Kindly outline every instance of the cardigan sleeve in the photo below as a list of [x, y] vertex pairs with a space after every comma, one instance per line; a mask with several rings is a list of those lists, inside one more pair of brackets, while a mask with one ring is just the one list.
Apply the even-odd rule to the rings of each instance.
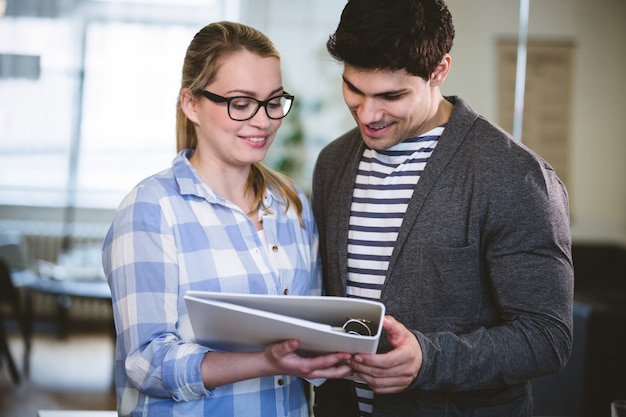
[[[472, 196], [467, 206], [460, 204], [476, 222], [455, 220], [467, 228], [467, 246], [445, 251], [441, 248], [427, 248], [429, 244], [422, 243], [420, 260], [424, 260], [417, 275], [433, 285], [435, 268], [425, 269], [429, 263], [446, 266], [442, 274], [453, 274], [456, 288], [448, 293], [448, 305], [443, 310], [433, 299], [432, 310], [444, 315], [458, 313], [454, 319], [444, 322], [448, 325], [422, 332], [417, 328], [415, 332], [424, 353], [423, 366], [414, 384], [422, 389], [462, 391], [495, 388], [520, 384], [530, 379], [559, 371], [566, 363], [572, 347], [573, 274], [567, 191], [548, 163], [522, 149], [519, 153], [524, 155], [519, 166], [500, 164], [503, 171], [490, 174], [490, 180], [479, 177], [470, 188]], [[468, 278], [464, 286], [460, 281]]]

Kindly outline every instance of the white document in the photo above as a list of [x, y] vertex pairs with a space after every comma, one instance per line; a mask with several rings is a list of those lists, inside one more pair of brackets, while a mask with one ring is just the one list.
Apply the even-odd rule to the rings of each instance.
[[[300, 343], [299, 353], [306, 355], [315, 355], [332, 352], [367, 353], [376, 353], [381, 332], [385, 309], [384, 305], [379, 302], [353, 298], [317, 296], [298, 296], [243, 294], [197, 291], [188, 291], [184, 296], [195, 337], [197, 342], [217, 350], [242, 352], [263, 350], [266, 345], [288, 339], [298, 339]], [[372, 335], [368, 336], [346, 333], [341, 327], [349, 319], [366, 319], [372, 331]]]

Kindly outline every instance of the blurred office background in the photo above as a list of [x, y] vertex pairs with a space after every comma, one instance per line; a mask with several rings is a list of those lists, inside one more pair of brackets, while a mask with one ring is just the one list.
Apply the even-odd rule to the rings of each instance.
[[[282, 55], [285, 89], [296, 95], [298, 107], [285, 121], [268, 161], [272, 165], [281, 160], [282, 142], [301, 128], [300, 170], [294, 169], [296, 180], [308, 190], [312, 165], [321, 147], [354, 124], [341, 99], [341, 68], [326, 55], [325, 42], [337, 23], [344, 2], [339, 0], [305, 1], [269, 0], [128, 0], [11, 0], [4, 2], [4, 15], [0, 20], [0, 220], [65, 221], [66, 207], [76, 208], [68, 219], [106, 224], [123, 195], [140, 179], [168, 166], [174, 154], [174, 107], [179, 85], [179, 73], [186, 46], [199, 27], [219, 18], [237, 20], [259, 27], [273, 39]], [[570, 96], [552, 98], [568, 109], [567, 184], [570, 191], [573, 235], [577, 239], [610, 241], [626, 244], [626, 144], [620, 122], [624, 107], [622, 96], [626, 91], [626, 60], [624, 18], [626, 5], [620, 0], [585, 1], [581, 0], [530, 0], [528, 42], [560, 42], [572, 45]], [[451, 72], [443, 92], [465, 97], [476, 110], [495, 121], [500, 121], [498, 43], [518, 37], [519, 0], [449, 0], [457, 31]]]
[[[297, 105], [284, 122], [266, 163], [291, 175], [302, 188], [309, 191], [313, 165], [320, 148], [354, 125], [341, 96], [341, 67], [327, 55], [324, 44], [336, 26], [345, 0], [0, 0], [0, 234], [19, 236], [25, 266], [36, 276], [71, 261], [84, 268], [99, 263], [97, 250], [121, 198], [141, 179], [169, 166], [175, 154], [174, 115], [183, 55], [191, 38], [204, 25], [215, 20], [235, 20], [260, 28], [274, 41], [282, 56], [284, 89], [295, 95]], [[605, 293], [597, 300], [597, 287], [611, 294], [609, 324], [621, 326], [623, 310], [614, 311], [615, 304], [623, 304], [626, 278], [622, 256], [626, 246], [626, 140], [622, 125], [626, 92], [626, 3], [622, 0], [529, 0], [526, 52], [526, 97], [519, 139], [551, 161], [567, 185], [570, 196], [573, 241], [586, 251], [582, 289], [589, 289], [593, 299], [584, 298], [582, 338], [599, 332], [590, 323], [598, 301], [606, 311]], [[447, 0], [458, 32], [452, 52], [452, 70], [443, 88], [445, 94], [462, 96], [480, 113], [514, 133], [514, 107], [521, 0]], [[110, 305], [64, 299], [64, 313], [72, 324], [103, 323], [104, 343], [109, 343]], [[575, 390], [587, 390], [605, 375], [589, 375], [589, 342], [583, 341], [585, 348], [575, 371], [579, 377]], [[34, 323], [58, 316], [59, 298], [40, 295], [33, 308]], [[595, 403], [605, 404], [606, 398], [585, 400], [581, 391], [580, 400], [559, 415], [586, 415]], [[11, 347], [21, 353], [18, 326], [8, 325]], [[37, 375], [37, 338], [34, 341], [31, 375]], [[3, 397], [0, 407], [11, 401]]]

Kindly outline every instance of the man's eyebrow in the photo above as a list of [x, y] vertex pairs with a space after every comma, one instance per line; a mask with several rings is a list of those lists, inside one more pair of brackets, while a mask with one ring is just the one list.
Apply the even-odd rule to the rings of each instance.
[[350, 82], [344, 77], [346, 76], [342, 76], [343, 81], [348, 87], [351, 90], [362, 95], [363, 93]]
[[[405, 92], [405, 88], [400, 90], [395, 90], [382, 92], [374, 94], [374, 97], [386, 97], [403, 94]], [[343, 82], [347, 85], [350, 90], [356, 93], [361, 95], [365, 95], [364, 93], [355, 86], [343, 76], [342, 75]]]

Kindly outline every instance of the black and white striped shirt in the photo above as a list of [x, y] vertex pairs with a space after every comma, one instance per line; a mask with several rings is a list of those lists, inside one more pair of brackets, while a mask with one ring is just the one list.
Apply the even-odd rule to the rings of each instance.
[[[419, 178], [445, 127], [437, 127], [421, 136], [406, 140], [384, 151], [365, 150], [360, 160], [352, 201], [349, 224], [348, 249], [348, 273], [347, 296], [379, 300], [387, 271], [389, 260], [409, 202]], [[366, 384], [355, 382], [361, 417], [371, 416], [373, 409], [373, 393]]]

